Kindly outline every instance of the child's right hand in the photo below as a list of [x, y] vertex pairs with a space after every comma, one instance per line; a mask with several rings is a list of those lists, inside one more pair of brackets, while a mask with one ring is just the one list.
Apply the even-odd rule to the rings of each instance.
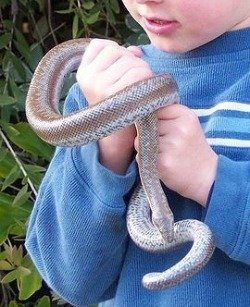
[[[115, 42], [109, 40], [93, 39], [90, 43], [84, 54], [76, 76], [79, 85], [89, 105], [93, 105], [128, 86], [138, 81], [151, 77], [153, 74], [148, 64], [140, 58], [141, 52], [138, 47], [129, 47], [127, 48], [120, 46]], [[99, 159], [102, 164], [113, 171], [121, 174], [125, 172], [130, 162], [132, 157], [136, 132], [134, 124], [105, 138], [99, 140], [100, 155]]]

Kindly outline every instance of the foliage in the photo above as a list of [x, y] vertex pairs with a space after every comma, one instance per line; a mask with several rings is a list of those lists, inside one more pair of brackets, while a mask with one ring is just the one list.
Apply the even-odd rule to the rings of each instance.
[[[41, 307], [56, 306], [65, 303], [46, 287], [24, 248], [24, 240], [29, 217], [37, 194], [37, 190], [53, 153], [53, 148], [37, 137], [26, 121], [25, 114], [25, 101], [27, 92], [34, 70], [45, 52], [60, 42], [73, 38], [86, 37], [111, 38], [122, 44], [138, 44], [146, 42], [147, 38], [140, 28], [127, 13], [119, 0], [70, 0], [58, 1], [34, 0], [0, 0], [0, 282], [0, 306], [8, 306], [13, 307], [33, 305]], [[71, 75], [67, 78], [62, 94], [62, 100], [74, 80]]]

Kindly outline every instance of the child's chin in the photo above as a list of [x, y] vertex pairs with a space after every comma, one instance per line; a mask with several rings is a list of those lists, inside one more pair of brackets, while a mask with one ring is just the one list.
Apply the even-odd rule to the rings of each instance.
[[170, 53], [173, 54], [179, 54], [184, 53], [191, 50], [192, 49], [186, 48], [183, 46], [178, 46], [174, 44], [165, 43], [162, 41], [163, 42], [159, 42], [152, 40], [152, 44], [158, 49], [164, 52]]

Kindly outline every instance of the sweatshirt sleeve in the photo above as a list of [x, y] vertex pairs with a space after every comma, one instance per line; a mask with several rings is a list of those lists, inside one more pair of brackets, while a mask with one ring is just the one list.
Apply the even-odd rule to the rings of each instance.
[[[101, 165], [98, 160], [98, 146], [95, 142], [81, 147], [69, 148], [57, 148], [54, 156], [51, 162], [40, 187], [37, 199], [30, 218], [26, 239], [26, 247], [36, 267], [47, 284], [64, 299], [75, 306], [81, 306], [110, 298], [114, 293], [126, 249], [127, 238], [126, 221], [126, 197], [134, 184], [136, 176], [136, 169], [135, 162], [132, 162], [126, 173], [121, 176], [110, 171]], [[66, 100], [65, 113], [74, 111], [84, 106], [85, 102], [77, 85], [73, 85]]]
[[250, 161], [235, 161], [223, 156], [219, 156], [219, 160], [217, 174], [205, 216], [205, 222], [211, 229], [215, 237], [217, 247], [226, 253], [230, 258], [250, 265], [250, 183]]

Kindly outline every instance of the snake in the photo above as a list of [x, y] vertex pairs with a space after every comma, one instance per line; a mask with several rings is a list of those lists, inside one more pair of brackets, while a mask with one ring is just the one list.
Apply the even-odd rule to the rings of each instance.
[[179, 260], [176, 264], [162, 272], [150, 272], [142, 276], [142, 285], [149, 290], [163, 290], [175, 286], [191, 277], [206, 265], [212, 256], [216, 246], [213, 233], [206, 224], [198, 220], [190, 219], [175, 221], [159, 177], [156, 160], [158, 147], [157, 109], [180, 101], [177, 83], [170, 74], [158, 74], [128, 86], [93, 106], [88, 106], [64, 116], [60, 110], [60, 97], [65, 78], [70, 73], [76, 71], [80, 64], [83, 55], [91, 39], [79, 38], [66, 41], [57, 45], [47, 52], [41, 60], [35, 70], [28, 90], [26, 102], [26, 114], [28, 122], [41, 139], [55, 146], [70, 147], [83, 146], [91, 142], [95, 142], [131, 124], [135, 124], [139, 138], [138, 153], [138, 165], [140, 181], [134, 190], [129, 201], [126, 217], [128, 233], [137, 247], [151, 253], [165, 253], [173, 250], [183, 244], [192, 243], [191, 247], [185, 257]]

